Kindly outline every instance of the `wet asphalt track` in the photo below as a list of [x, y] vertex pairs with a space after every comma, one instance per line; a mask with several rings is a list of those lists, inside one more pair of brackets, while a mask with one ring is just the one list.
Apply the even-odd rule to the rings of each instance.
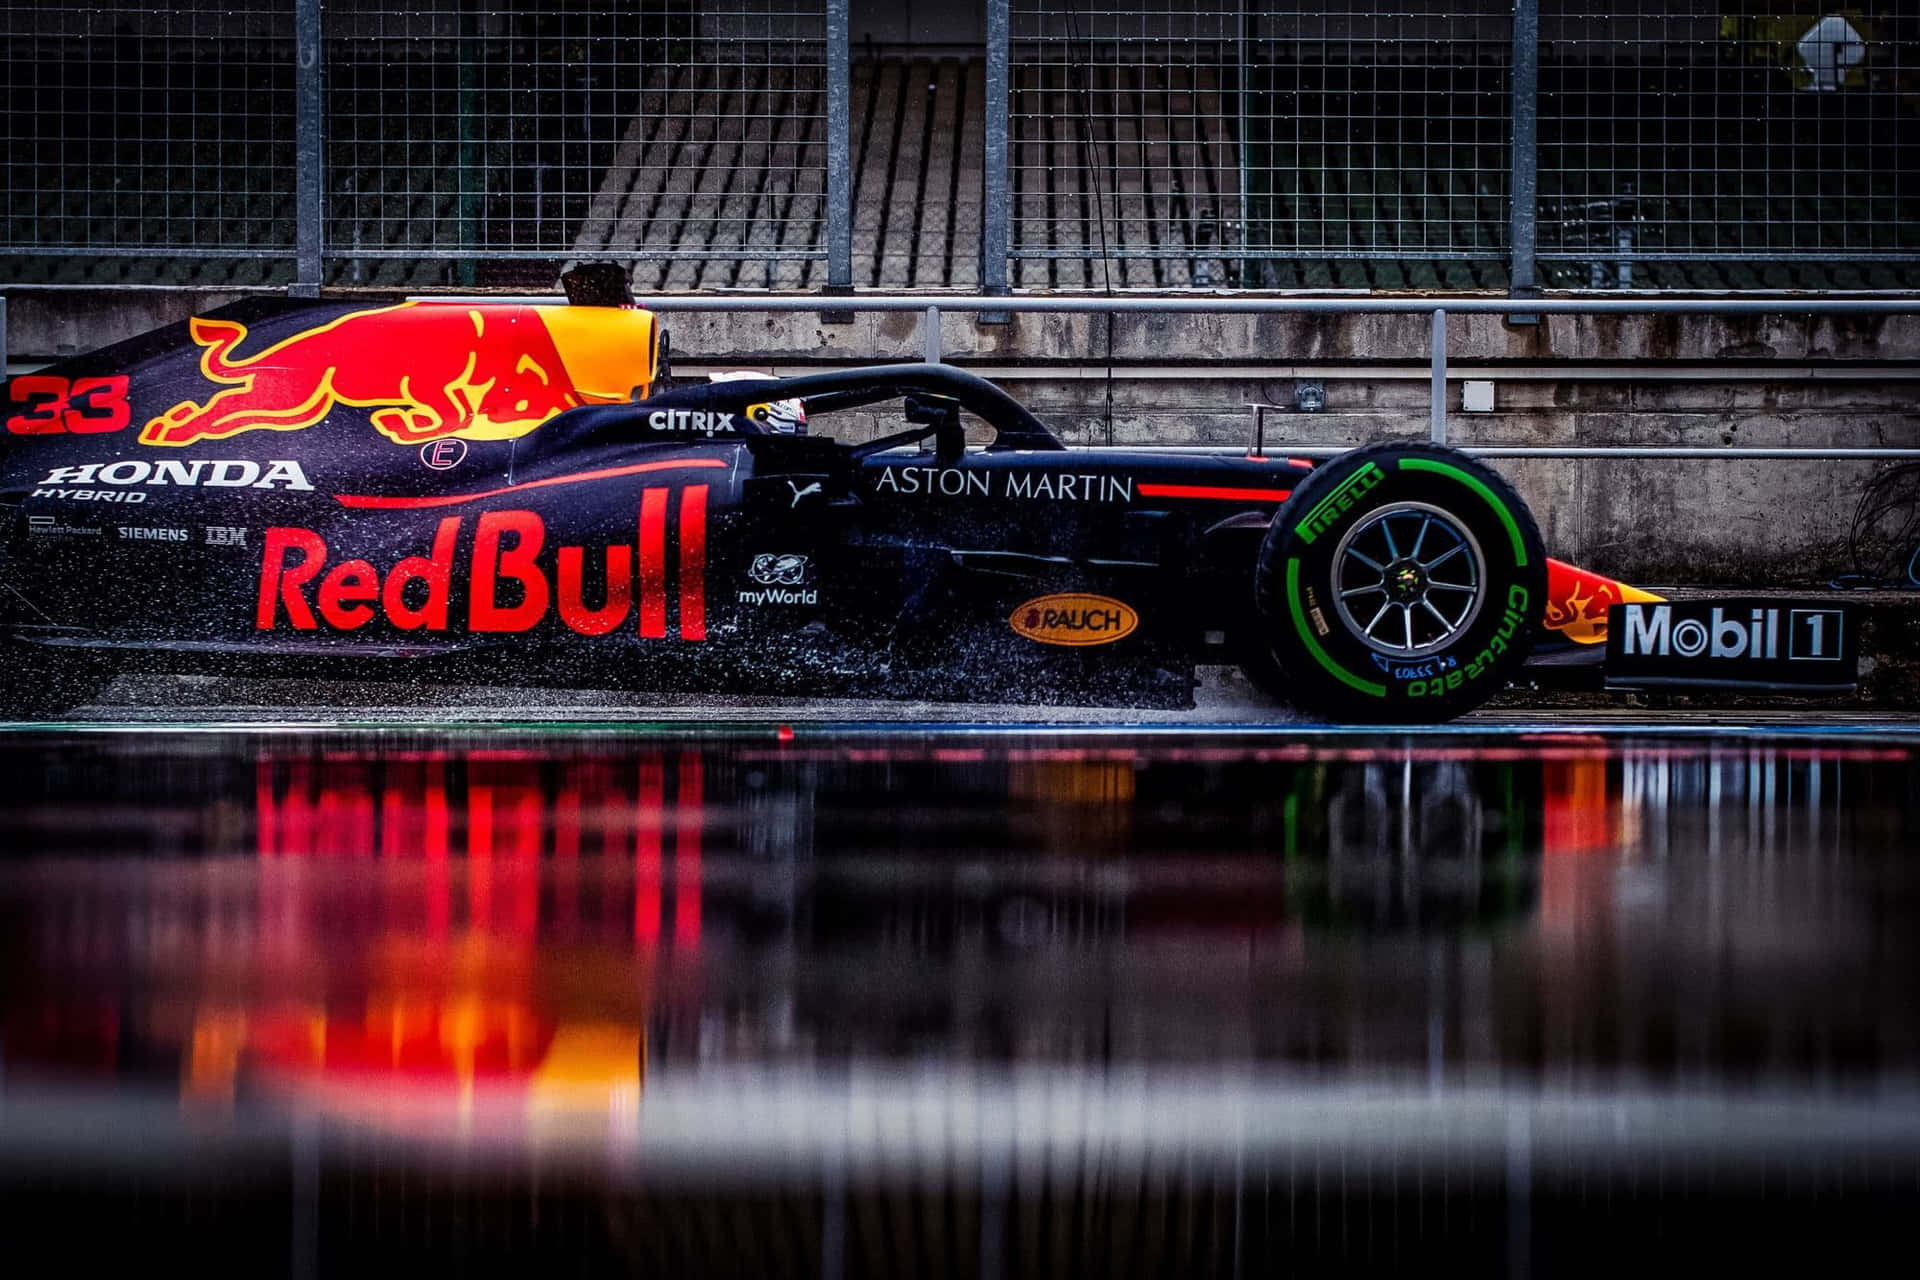
[[[1435, 1260], [1549, 1274], [1635, 1263], [1649, 1246], [1776, 1263], [1819, 1232], [1894, 1233], [1920, 1188], [1920, 886], [1909, 825], [1920, 796], [1920, 721], [1895, 716], [1504, 710], [1431, 731], [1359, 730], [1288, 722], [1224, 689], [1193, 713], [659, 699], [604, 693], [123, 679], [69, 725], [0, 729], [0, 1185], [9, 1229], [71, 1235], [107, 1194], [164, 1244], [177, 1221], [221, 1225], [230, 1269], [395, 1270], [428, 1258], [476, 1272], [590, 1257], [624, 1267], [827, 1274], [1243, 1273], [1272, 1269], [1422, 1269]], [[1761, 1203], [1784, 1235], [1752, 1226]]]
[[[1305, 732], [1343, 732], [1263, 698], [1232, 668], [1202, 667], [1192, 710], [840, 698], [793, 699], [592, 689], [123, 674], [93, 703], [74, 709], [65, 722], [78, 726], [148, 725], [199, 729], [228, 725], [348, 726], [390, 724], [439, 727], [603, 725], [685, 729], [811, 725], [831, 734], [857, 726], [895, 726], [905, 730], [969, 731], [1054, 726], [1123, 733], [1134, 728], [1247, 731], [1287, 725]], [[1453, 727], [1548, 727], [1572, 723], [1655, 732], [1704, 732], [1749, 725], [1798, 727], [1814, 732], [1920, 725], [1920, 713], [1860, 709], [1810, 697], [1721, 709], [1651, 710], [1605, 695], [1528, 700], [1512, 693], [1489, 708], [1454, 722]]]

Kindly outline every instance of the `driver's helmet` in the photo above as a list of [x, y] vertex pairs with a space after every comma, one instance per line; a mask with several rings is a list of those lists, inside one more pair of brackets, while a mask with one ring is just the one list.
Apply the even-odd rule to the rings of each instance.
[[[748, 405], [745, 411], [746, 416], [768, 434], [807, 435], [807, 420], [803, 402], [798, 397]], [[771, 376], [766, 373], [747, 371], [722, 371], [709, 374], [710, 382], [745, 380], [766, 380]]]

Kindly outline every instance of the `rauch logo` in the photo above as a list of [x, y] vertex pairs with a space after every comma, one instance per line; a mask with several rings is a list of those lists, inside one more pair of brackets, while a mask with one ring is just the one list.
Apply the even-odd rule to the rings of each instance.
[[1018, 607], [1009, 618], [1010, 627], [1021, 636], [1043, 644], [1077, 647], [1112, 643], [1130, 634], [1139, 626], [1139, 616], [1135, 610], [1121, 601], [1100, 595], [1081, 593], [1059, 593], [1029, 600]]

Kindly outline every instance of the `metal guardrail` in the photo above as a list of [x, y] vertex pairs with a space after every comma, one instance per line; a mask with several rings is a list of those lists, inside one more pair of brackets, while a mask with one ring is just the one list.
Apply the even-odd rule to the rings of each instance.
[[[921, 313], [923, 356], [929, 363], [941, 360], [940, 321], [943, 310], [995, 318], [1004, 313], [1050, 314], [1255, 315], [1294, 314], [1381, 314], [1430, 316], [1431, 396], [1429, 440], [1447, 444], [1447, 318], [1449, 313], [1533, 318], [1544, 315], [1766, 315], [1795, 314], [1888, 316], [1920, 314], [1920, 296], [1786, 299], [1540, 298], [1523, 302], [1493, 297], [1449, 299], [1443, 307], [1421, 298], [1339, 298], [1236, 296], [1115, 297], [1077, 296], [975, 298], [939, 295], [857, 295], [831, 301], [835, 312]], [[1747, 447], [1468, 447], [1467, 452], [1491, 458], [1607, 458], [1747, 460], [1883, 460], [1920, 458], [1920, 448], [1751, 448]], [[821, 310], [821, 299], [797, 298], [683, 297], [667, 295], [644, 299], [643, 305], [661, 312], [712, 313], [801, 313]], [[1332, 456], [1342, 449], [1285, 446], [1301, 456]]]

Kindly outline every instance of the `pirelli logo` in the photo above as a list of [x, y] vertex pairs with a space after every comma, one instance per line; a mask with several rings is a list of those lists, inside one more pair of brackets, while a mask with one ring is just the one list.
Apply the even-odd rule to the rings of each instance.
[[1374, 463], [1367, 463], [1314, 506], [1297, 527], [1296, 531], [1303, 543], [1311, 544], [1322, 534], [1339, 523], [1363, 496], [1383, 481], [1384, 475]]

